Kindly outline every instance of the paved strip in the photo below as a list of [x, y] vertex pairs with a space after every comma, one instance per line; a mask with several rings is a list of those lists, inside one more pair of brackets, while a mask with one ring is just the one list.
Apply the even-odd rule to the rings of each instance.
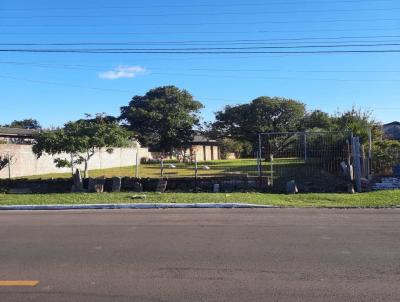
[[35, 280], [0, 280], [0, 287], [34, 287], [38, 285], [39, 283], [39, 281]]
[[10, 278], [23, 280], [27, 276], [41, 281], [36, 287], [0, 287], [0, 302], [71, 302], [132, 302], [180, 302], [195, 301], [218, 302], [222, 301], [239, 302], [267, 301], [294, 302], [344, 301], [349, 302], [399, 302], [400, 293], [400, 209], [354, 209], [350, 210], [308, 209], [153, 209], [143, 210], [6, 211], [0, 212], [0, 280], [6, 280]]

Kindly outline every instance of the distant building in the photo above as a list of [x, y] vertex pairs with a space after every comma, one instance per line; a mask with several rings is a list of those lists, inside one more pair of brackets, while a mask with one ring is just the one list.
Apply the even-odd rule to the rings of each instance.
[[383, 125], [383, 128], [384, 136], [386, 139], [395, 140], [400, 140], [400, 122], [395, 121], [395, 122], [390, 123]]
[[32, 144], [34, 141], [34, 137], [38, 132], [37, 130], [25, 129], [18, 128], [0, 127], [0, 141], [2, 142], [16, 144]]
[[216, 140], [208, 139], [207, 137], [200, 135], [195, 135], [192, 142], [191, 141], [190, 152], [190, 157], [195, 158], [199, 161], [204, 161], [217, 160], [221, 159], [220, 154], [220, 149], [219, 144]]

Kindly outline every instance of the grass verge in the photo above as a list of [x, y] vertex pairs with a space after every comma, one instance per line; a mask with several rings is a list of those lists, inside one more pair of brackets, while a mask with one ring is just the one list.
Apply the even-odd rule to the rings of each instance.
[[[196, 194], [192, 193], [166, 193], [162, 194], [152, 193], [114, 193], [90, 194], [86, 193], [66, 194], [34, 194], [20, 195], [0, 194], [0, 205], [35, 205], [58, 204], [84, 204], [107, 203], [245, 203], [263, 205], [273, 205], [287, 207], [389, 207], [400, 206], [400, 190], [396, 191], [385, 191], [356, 194], [332, 194], [328, 193], [320, 194], [300, 194], [294, 195], [251, 193], [232, 193], [226, 194], [200, 193]], [[147, 196], [144, 198], [137, 198], [141, 196]]]

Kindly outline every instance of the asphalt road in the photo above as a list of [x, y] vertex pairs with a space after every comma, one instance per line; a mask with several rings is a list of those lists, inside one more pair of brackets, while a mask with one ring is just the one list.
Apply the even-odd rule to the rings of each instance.
[[35, 287], [0, 287], [0, 302], [49, 301], [97, 301], [174, 301], [357, 301], [400, 301], [400, 210], [258, 209], [170, 209], [166, 210], [135, 210], [40, 212], [0, 212], [0, 280], [37, 280], [41, 282]]

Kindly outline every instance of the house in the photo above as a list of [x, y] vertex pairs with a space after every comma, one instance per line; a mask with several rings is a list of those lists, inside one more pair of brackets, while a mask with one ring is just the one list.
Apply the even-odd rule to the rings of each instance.
[[25, 129], [18, 128], [0, 127], [0, 142], [6, 143], [17, 144], [32, 144], [34, 141], [34, 137], [38, 132], [37, 130]]
[[400, 140], [400, 122], [395, 121], [395, 122], [390, 123], [383, 125], [383, 128], [384, 136], [386, 139], [395, 140]]
[[216, 140], [208, 139], [207, 137], [200, 135], [195, 135], [191, 143], [190, 148], [190, 156], [197, 159], [197, 161], [202, 161], [217, 160], [221, 159], [220, 152], [220, 148], [219, 144]]

